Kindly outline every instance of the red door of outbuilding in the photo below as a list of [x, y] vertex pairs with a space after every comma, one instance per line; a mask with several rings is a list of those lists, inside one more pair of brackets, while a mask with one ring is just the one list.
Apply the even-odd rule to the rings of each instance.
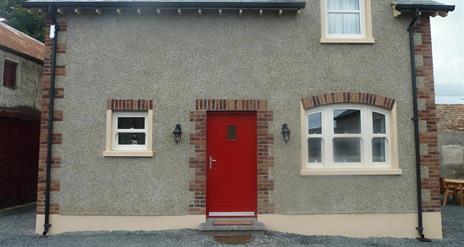
[[207, 139], [206, 166], [207, 182], [206, 203], [207, 217], [256, 217], [257, 200], [256, 196], [257, 192], [257, 158], [256, 141], [257, 137], [256, 112], [212, 112], [207, 114]]
[[40, 121], [36, 120], [25, 120], [16, 118], [0, 117], [0, 209], [26, 203], [34, 202], [36, 200], [37, 188], [38, 157], [39, 153], [39, 143]]

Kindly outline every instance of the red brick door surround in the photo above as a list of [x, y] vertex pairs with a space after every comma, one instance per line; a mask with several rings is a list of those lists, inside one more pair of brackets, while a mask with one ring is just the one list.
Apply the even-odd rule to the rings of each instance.
[[270, 176], [270, 168], [273, 167], [274, 161], [271, 152], [274, 139], [272, 134], [269, 131], [270, 127], [270, 123], [273, 119], [273, 112], [268, 110], [267, 100], [222, 99], [196, 99], [195, 111], [190, 112], [190, 120], [193, 124], [193, 130], [189, 137], [189, 143], [194, 151], [192, 156], [189, 159], [189, 168], [194, 170], [194, 177], [189, 184], [189, 190], [194, 194], [193, 199], [189, 204], [189, 214], [206, 214], [206, 128], [207, 112], [215, 111], [219, 111], [223, 112], [228, 111], [255, 111], [257, 116], [257, 208], [258, 214], [267, 214], [274, 213], [274, 206], [271, 195], [274, 190], [274, 182]]

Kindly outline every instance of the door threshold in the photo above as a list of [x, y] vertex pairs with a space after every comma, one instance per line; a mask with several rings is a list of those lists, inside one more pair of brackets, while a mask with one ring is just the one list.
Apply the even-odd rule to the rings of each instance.
[[211, 217], [256, 217], [256, 213], [253, 211], [239, 211], [237, 212], [208, 212], [208, 216]]
[[256, 218], [209, 218], [199, 226], [199, 231], [210, 232], [261, 232], [266, 230], [266, 229], [263, 223], [256, 220]]
[[213, 225], [219, 226], [226, 225], [254, 225], [252, 224], [256, 221], [255, 220], [247, 219], [219, 219], [217, 220], [213, 220]]

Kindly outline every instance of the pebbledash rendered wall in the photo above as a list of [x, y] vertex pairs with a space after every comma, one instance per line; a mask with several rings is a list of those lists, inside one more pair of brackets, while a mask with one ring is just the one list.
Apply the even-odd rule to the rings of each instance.
[[[79, 16], [69, 12], [59, 18], [57, 87], [56, 114], [53, 147], [52, 214], [71, 215], [187, 215], [196, 195], [189, 190], [189, 183], [195, 176], [194, 169], [189, 168], [189, 160], [194, 154], [193, 146], [189, 144], [189, 134], [194, 132], [194, 123], [190, 122], [190, 113], [195, 110], [197, 99], [254, 99], [267, 100], [267, 108], [274, 113], [268, 129], [274, 140], [270, 154], [273, 158], [273, 165], [269, 171], [273, 184], [269, 199], [275, 214], [377, 213], [416, 212], [414, 147], [409, 50], [407, 27], [411, 17], [392, 18], [391, 5], [385, 1], [372, 1], [373, 34], [376, 40], [375, 44], [320, 44], [320, 12], [318, 3], [311, 6], [298, 15], [252, 14], [206, 14], [201, 16], [193, 14], [157, 16], [153, 14], [141, 15], [127, 11], [121, 16], [109, 11], [100, 16], [83, 11]], [[399, 166], [403, 175], [367, 176], [301, 176], [300, 111], [300, 100], [330, 92], [364, 92], [388, 97], [396, 101]], [[154, 101], [153, 140], [154, 157], [150, 158], [102, 157], [105, 146], [106, 106], [108, 99], [145, 99]], [[429, 36], [418, 34], [418, 68], [421, 120], [421, 132], [430, 132], [421, 136], [422, 155], [426, 164], [423, 168], [424, 203], [426, 211], [439, 211], [435, 163], [436, 135], [434, 127], [433, 85], [430, 69], [431, 63]], [[177, 122], [182, 125], [184, 136], [177, 146], [173, 139], [172, 132]], [[283, 123], [288, 123], [292, 132], [288, 145], [282, 140], [280, 132]], [[38, 213], [43, 214], [43, 179], [39, 187]], [[44, 176], [45, 145], [42, 139], [40, 176]], [[49, 71], [45, 70], [44, 88], [49, 83]], [[423, 25], [427, 30], [429, 18], [423, 18]]]

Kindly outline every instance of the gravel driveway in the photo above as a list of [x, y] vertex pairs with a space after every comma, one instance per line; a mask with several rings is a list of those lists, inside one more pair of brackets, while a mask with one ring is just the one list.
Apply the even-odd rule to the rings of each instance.
[[[38, 246], [64, 246], [68, 247], [101, 246], [177, 246], [222, 246], [213, 240], [211, 236], [204, 235], [194, 230], [185, 230], [150, 232], [90, 232], [68, 233], [46, 237], [42, 237], [33, 233], [33, 229], [35, 224], [34, 208], [30, 207], [23, 209], [0, 213], [0, 246], [6, 246], [10, 247], [21, 246], [31, 247]], [[273, 232], [269, 232], [265, 234], [255, 235], [253, 241], [246, 246], [315, 246], [319, 247], [328, 246], [341, 246], [345, 247], [354, 246], [464, 246], [464, 207], [451, 205], [443, 208], [444, 240], [439, 241], [437, 240], [430, 243], [421, 243], [415, 240], [408, 239], [378, 238], [359, 239], [342, 237], [306, 236]]]

